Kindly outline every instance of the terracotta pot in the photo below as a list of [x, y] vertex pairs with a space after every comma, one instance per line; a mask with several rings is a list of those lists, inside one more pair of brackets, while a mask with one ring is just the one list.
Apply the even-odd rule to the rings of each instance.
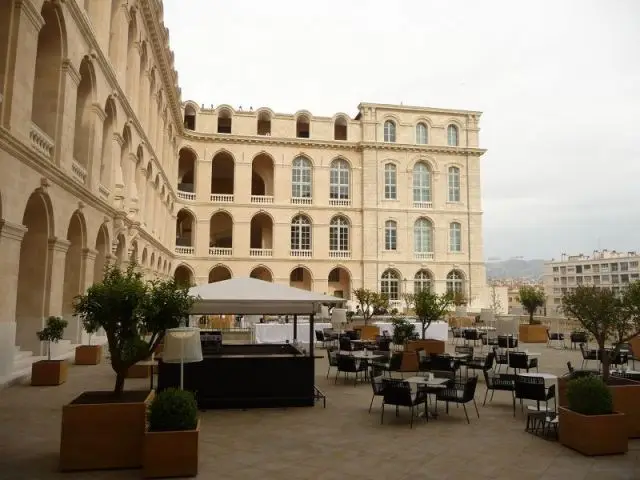
[[434, 354], [440, 354], [445, 353], [445, 342], [439, 340], [431, 339], [424, 339], [422, 340], [412, 340], [408, 342], [405, 348], [408, 351], [414, 351], [420, 349], [424, 349], [427, 355]]
[[120, 398], [115, 398], [112, 392], [86, 392], [79, 396], [70, 404], [63, 406], [60, 451], [60, 467], [61, 471], [86, 470], [97, 470], [119, 468], [141, 468], [146, 424], [146, 415], [147, 407], [154, 397], [154, 391], [125, 391]]
[[200, 420], [197, 425], [195, 430], [163, 432], [146, 432], [144, 438], [143, 463], [143, 477], [148, 478], [187, 477], [197, 476], [198, 471], [198, 457]]
[[419, 372], [419, 359], [417, 353], [414, 351], [408, 351], [406, 350], [402, 352], [402, 360], [399, 371], [404, 372]]
[[598, 415], [588, 416], [577, 413], [564, 407], [559, 407], [559, 439], [560, 443], [581, 453], [588, 456], [618, 454], [622, 454], [628, 452], [628, 430], [626, 424], [626, 416], [622, 413], [615, 413], [608, 415]]
[[76, 347], [75, 354], [75, 365], [97, 365], [101, 362], [103, 354], [103, 349], [102, 345], [81, 345]]
[[56, 386], [66, 382], [68, 374], [68, 362], [64, 360], [42, 360], [32, 364], [31, 386]]
[[[616, 384], [609, 384], [608, 387], [612, 393], [613, 399], [614, 409], [619, 412], [625, 414], [625, 423], [627, 427], [629, 438], [640, 438], [640, 382], [628, 379], [615, 379]], [[610, 376], [610, 382], [613, 380]]]
[[547, 333], [548, 327], [545, 325], [540, 325], [520, 324], [519, 327], [519, 341], [526, 343], [548, 343], [548, 338]]

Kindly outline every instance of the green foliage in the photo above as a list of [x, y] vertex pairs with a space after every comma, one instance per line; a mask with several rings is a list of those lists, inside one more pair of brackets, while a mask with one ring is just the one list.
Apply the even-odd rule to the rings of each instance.
[[157, 394], [150, 406], [148, 412], [149, 431], [154, 432], [175, 431], [194, 430], [197, 425], [197, 403], [192, 392], [175, 389], [167, 389]]
[[63, 337], [64, 329], [68, 326], [68, 322], [60, 317], [50, 316], [47, 320], [45, 328], [43, 330], [36, 332], [39, 340], [47, 343], [47, 351], [48, 359], [51, 360], [51, 343], [58, 343]]
[[567, 385], [567, 396], [569, 409], [578, 413], [585, 415], [605, 415], [613, 413], [613, 400], [611, 392], [602, 379], [596, 376], [586, 376], [570, 380]]
[[519, 300], [525, 309], [529, 314], [529, 324], [535, 324], [533, 317], [537, 309], [543, 307], [546, 302], [544, 291], [537, 287], [529, 285], [524, 285], [519, 288]]
[[415, 293], [413, 297], [415, 313], [422, 325], [422, 338], [424, 339], [426, 334], [426, 330], [433, 321], [437, 321], [445, 315], [450, 309], [454, 299], [453, 295], [448, 293], [440, 295], [432, 292], [426, 288]]
[[466, 297], [464, 293], [457, 291], [459, 292], [450, 293], [446, 294], [450, 297], [452, 303], [456, 306], [460, 306], [467, 305], [468, 302]]
[[415, 330], [415, 325], [404, 318], [391, 319], [394, 326], [394, 330], [392, 340], [395, 345], [404, 345], [405, 341], [418, 339], [418, 334]]
[[107, 267], [102, 281], [91, 286], [84, 295], [76, 297], [74, 304], [74, 314], [80, 316], [85, 329], [92, 332], [102, 327], [107, 335], [112, 367], [116, 374], [115, 392], [120, 394], [123, 390], [126, 373], [130, 366], [149, 357], [163, 337], [166, 329], [179, 326], [180, 320], [188, 315], [193, 299], [189, 297], [187, 289], [178, 286], [174, 280], [144, 282], [141, 273], [137, 271], [135, 265], [130, 265], [125, 272], [114, 266]]
[[353, 293], [358, 303], [364, 319], [365, 325], [367, 325], [369, 319], [380, 312], [385, 311], [389, 306], [389, 300], [386, 295], [368, 289], [360, 288], [354, 291]]

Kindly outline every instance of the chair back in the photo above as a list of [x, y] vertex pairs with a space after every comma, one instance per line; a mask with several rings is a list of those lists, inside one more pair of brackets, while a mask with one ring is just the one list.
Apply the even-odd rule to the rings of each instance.
[[340, 337], [339, 342], [340, 350], [347, 351], [352, 351], [352, 345], [351, 340], [349, 337], [344, 336]]
[[511, 352], [508, 356], [509, 366], [510, 368], [519, 369], [528, 369], [528, 357], [526, 353], [518, 352]]
[[493, 347], [493, 351], [496, 363], [496, 364], [501, 365], [507, 365], [507, 355], [505, 354], [500, 353], [497, 351], [497, 347]]
[[474, 329], [465, 329], [463, 334], [465, 340], [469, 340], [473, 341], [481, 339], [480, 338], [478, 330]]
[[454, 353], [465, 354], [471, 356], [473, 356], [474, 350], [475, 349], [471, 346], [456, 346], [454, 351], [456, 352]]
[[382, 336], [378, 336], [380, 337], [376, 341], [378, 348], [379, 351], [383, 351], [387, 352], [390, 351], [390, 346], [392, 339], [388, 337]]
[[432, 370], [449, 371], [455, 371], [455, 363], [453, 359], [449, 356], [445, 355], [432, 354], [430, 357], [430, 367]]
[[462, 402], [465, 403], [470, 401], [474, 399], [478, 380], [477, 375], [472, 377], [468, 378], [464, 385], [462, 397]]
[[369, 371], [370, 382], [372, 386], [372, 390], [374, 395], [382, 395], [384, 388], [383, 375], [376, 375], [377, 371], [375, 369], [371, 368]]
[[322, 331], [320, 330], [315, 330], [315, 333], [316, 341], [321, 342], [325, 341], [324, 340], [324, 335]]
[[337, 360], [337, 370], [345, 372], [356, 372], [356, 358], [348, 355], [338, 355]]
[[515, 381], [515, 397], [521, 399], [525, 399], [539, 401], [546, 401], [546, 391], [544, 379], [541, 377], [526, 377], [518, 375]]
[[495, 358], [495, 351], [490, 351], [485, 358], [485, 361], [483, 369], [485, 372], [489, 370], [493, 367], [493, 365]]
[[585, 344], [584, 343], [580, 343], [579, 346], [583, 359], [588, 359], [588, 353], [585, 348]]
[[402, 405], [410, 406], [412, 404], [411, 389], [408, 382], [398, 379], [385, 379], [383, 381], [383, 395], [385, 404]]
[[338, 355], [337, 351], [333, 350], [327, 350], [327, 354], [330, 367], [331, 366], [336, 367], [338, 364]]

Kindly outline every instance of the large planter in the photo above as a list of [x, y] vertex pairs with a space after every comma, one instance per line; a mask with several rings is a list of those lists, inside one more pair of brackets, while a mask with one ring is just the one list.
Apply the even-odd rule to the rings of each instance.
[[640, 360], [640, 335], [638, 335], [630, 340], [629, 342], [633, 351], [634, 357], [636, 360]]
[[419, 361], [418, 354], [414, 351], [410, 351], [406, 350], [402, 352], [402, 361], [400, 367], [400, 372], [419, 372]]
[[119, 397], [115, 397], [113, 392], [85, 392], [67, 405], [63, 406], [60, 451], [60, 467], [62, 471], [111, 469], [118, 468], [140, 468], [142, 464], [143, 449], [146, 426], [146, 413], [148, 405], [154, 397], [154, 391], [126, 391]]
[[520, 324], [519, 327], [519, 341], [526, 343], [547, 343], [548, 339], [547, 332], [548, 328], [546, 325], [542, 325]]
[[100, 345], [81, 345], [76, 347], [75, 354], [75, 365], [97, 365], [101, 362], [103, 354], [103, 347]]
[[152, 374], [154, 362], [150, 360], [144, 360], [146, 361], [139, 362], [131, 366], [127, 371], [126, 378], [132, 378], [142, 379], [149, 378]]
[[557, 386], [558, 388], [556, 397], [557, 405], [560, 407], [568, 407], [568, 403], [567, 390], [568, 382], [573, 378], [569, 377], [559, 377], [557, 380]]
[[376, 336], [380, 335], [380, 331], [379, 327], [372, 325], [362, 325], [358, 326], [355, 326], [353, 330], [360, 331], [360, 340], [375, 340]]
[[423, 349], [427, 355], [434, 354], [441, 354], [445, 353], [445, 342], [439, 340], [431, 339], [422, 339], [420, 340], [413, 340], [408, 342], [404, 350], [411, 351], [415, 351], [419, 349]]
[[197, 425], [195, 430], [163, 432], [146, 432], [144, 436], [143, 465], [143, 474], [145, 478], [192, 477], [198, 474], [198, 453], [200, 420]]
[[559, 439], [560, 443], [581, 453], [588, 456], [619, 454], [625, 454], [628, 450], [628, 430], [626, 424], [626, 416], [622, 413], [615, 413], [608, 415], [598, 415], [588, 416], [577, 413], [564, 407], [559, 407]]
[[32, 364], [31, 386], [56, 386], [66, 382], [68, 374], [68, 363], [64, 360], [42, 360]]
[[640, 438], [640, 382], [623, 378], [609, 377], [609, 383], [608, 387], [612, 393], [614, 410], [625, 414], [625, 423], [627, 427], [629, 438]]

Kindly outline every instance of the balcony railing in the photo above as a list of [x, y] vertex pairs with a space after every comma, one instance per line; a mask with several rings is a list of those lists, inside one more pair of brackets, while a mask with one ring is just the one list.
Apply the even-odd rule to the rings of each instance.
[[340, 199], [330, 198], [329, 201], [330, 206], [340, 206], [344, 207], [352, 205], [351, 204], [351, 200], [349, 199]]
[[350, 251], [342, 250], [330, 250], [329, 253], [330, 258], [337, 258], [346, 259], [351, 257], [351, 253]]
[[32, 122], [30, 132], [30, 138], [32, 146], [39, 152], [49, 159], [52, 159], [54, 147], [55, 145], [52, 139], [45, 133], [34, 123]]
[[434, 258], [434, 253], [432, 252], [414, 252], [414, 258], [417, 260], [433, 260]]
[[422, 202], [414, 201], [413, 204], [413, 208], [424, 209], [429, 209], [433, 208], [433, 206], [432, 202]]
[[312, 256], [312, 251], [310, 250], [303, 250], [294, 249], [290, 250], [290, 257], [307, 258], [311, 258]]
[[214, 256], [227, 257], [232, 255], [232, 248], [213, 247], [209, 247], [209, 254], [210, 256]]
[[273, 255], [273, 250], [271, 249], [257, 248], [250, 248], [250, 257], [272, 257]]
[[273, 204], [274, 202], [274, 197], [270, 195], [251, 195], [251, 203], [262, 204]]
[[178, 254], [185, 255], [193, 255], [195, 250], [195, 247], [191, 246], [176, 246], [174, 251]]
[[73, 178], [82, 184], [86, 183], [87, 174], [87, 170], [74, 159], [72, 159], [72, 170]]
[[292, 197], [291, 200], [291, 204], [298, 205], [311, 205], [312, 203], [312, 198], [304, 197]]
[[233, 203], [234, 201], [234, 194], [225, 194], [211, 193], [210, 197], [210, 201], [212, 202], [221, 203]]
[[186, 200], [194, 201], [196, 198], [196, 194], [192, 192], [187, 192], [178, 190], [177, 193], [178, 198]]

